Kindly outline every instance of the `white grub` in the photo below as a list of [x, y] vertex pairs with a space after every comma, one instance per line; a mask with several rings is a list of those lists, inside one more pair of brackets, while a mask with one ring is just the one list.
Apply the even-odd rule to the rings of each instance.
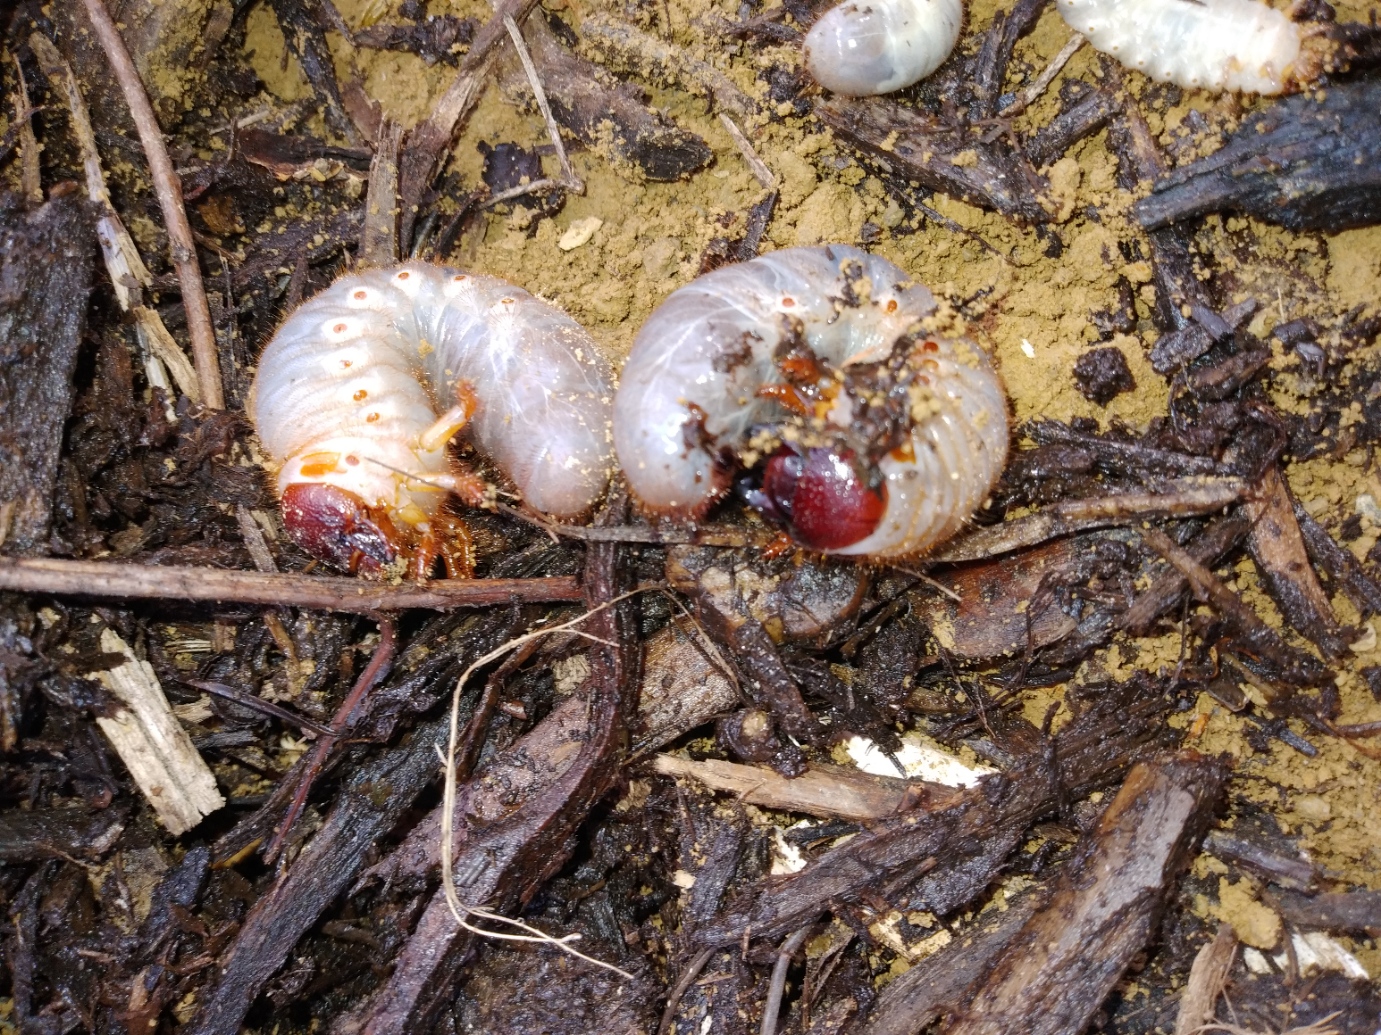
[[810, 29], [805, 41], [805, 64], [812, 77], [828, 90], [848, 97], [884, 94], [904, 88], [931, 74], [943, 63], [956, 45], [963, 19], [963, 0], [847, 0], [826, 12]]
[[[685, 518], [700, 517], [727, 488], [732, 475], [722, 458], [743, 456], [753, 426], [782, 420], [783, 410], [760, 389], [784, 381], [777, 364], [778, 347], [797, 333], [817, 359], [835, 370], [888, 356], [896, 342], [912, 334], [924, 354], [925, 405], [916, 407], [909, 450], [892, 450], [874, 465], [886, 498], [882, 515], [863, 538], [836, 545], [803, 544], [826, 553], [882, 559], [916, 555], [958, 531], [987, 496], [1003, 468], [1008, 446], [1008, 413], [1004, 390], [984, 350], [964, 339], [931, 338], [921, 324], [937, 310], [932, 293], [893, 264], [849, 245], [787, 249], [711, 272], [670, 295], [642, 327], [628, 357], [614, 406], [614, 447], [632, 493], [646, 511]], [[829, 412], [828, 423], [847, 434], [852, 426], [850, 402], [841, 394]]]
[[605, 490], [613, 461], [608, 436], [613, 376], [592, 337], [564, 312], [499, 279], [416, 262], [343, 277], [292, 313], [263, 352], [249, 409], [262, 444], [278, 465], [278, 493], [295, 484], [319, 482], [353, 494], [369, 507], [383, 509], [398, 524], [424, 529], [444, 496], [448, 472], [446, 412], [456, 404], [462, 382], [472, 388], [479, 407], [464, 429], [475, 449], [491, 459], [533, 508], [562, 519], [586, 515]]
[[1275, 95], [1290, 89], [1297, 75], [1303, 37], [1299, 26], [1281, 12], [1257, 0], [1057, 0], [1057, 7], [1067, 24], [1085, 37], [1098, 50], [1160, 82], [1170, 82], [1182, 87]]

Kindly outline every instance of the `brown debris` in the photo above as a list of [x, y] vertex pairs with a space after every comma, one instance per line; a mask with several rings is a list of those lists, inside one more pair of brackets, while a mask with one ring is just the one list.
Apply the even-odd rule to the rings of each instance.
[[1237, 940], [1231, 925], [1224, 923], [1219, 927], [1215, 937], [1198, 952], [1192, 965], [1188, 981], [1183, 992], [1173, 1035], [1193, 1035], [1214, 1020], [1217, 1001], [1222, 992], [1236, 952]]
[[692, 778], [710, 789], [732, 794], [740, 800], [764, 807], [828, 818], [838, 818], [863, 822], [884, 819], [895, 814], [916, 796], [932, 800], [946, 792], [943, 786], [874, 775], [836, 766], [812, 765], [801, 774], [788, 779], [768, 769], [715, 760], [693, 761], [662, 753], [653, 760], [654, 771], [664, 776]]
[[8, 554], [23, 556], [47, 553], [64, 424], [71, 409], [72, 385], [93, 277], [92, 220], [78, 199], [66, 194], [29, 213], [14, 206], [0, 213], [0, 281], [13, 285], [0, 299], [0, 544]]
[[[679, 127], [645, 105], [629, 86], [605, 86], [593, 65], [564, 48], [540, 17], [528, 20], [523, 31], [557, 121], [585, 145], [605, 155], [616, 168], [635, 179], [644, 178], [656, 181], [676, 181], [704, 167], [714, 158], [711, 150], [700, 137]], [[504, 80], [507, 89], [523, 90], [526, 80], [510, 65]]]
[[1032, 1035], [1055, 1035], [1083, 1029], [1134, 956], [1146, 945], [1173, 881], [1211, 817], [1228, 775], [1222, 763], [1188, 752], [1137, 764], [1093, 831], [1082, 844], [1048, 902], [1016, 934], [972, 999], [957, 1010], [943, 1030], [949, 1035], [1000, 1035], [1017, 1030]]
[[1046, 182], [1004, 136], [990, 142], [975, 132], [953, 127], [936, 116], [905, 107], [887, 99], [849, 99], [834, 97], [816, 104], [815, 115], [839, 137], [863, 151], [882, 173], [903, 182], [914, 181], [922, 186], [998, 212], [1017, 221], [1031, 223], [1049, 222], [1059, 209]]
[[1309, 561], [1300, 528], [1295, 518], [1294, 503], [1278, 466], [1273, 466], [1262, 477], [1244, 501], [1243, 511], [1252, 524], [1248, 546], [1272, 594], [1290, 624], [1306, 636], [1331, 658], [1337, 658], [1347, 647], [1329, 601]]

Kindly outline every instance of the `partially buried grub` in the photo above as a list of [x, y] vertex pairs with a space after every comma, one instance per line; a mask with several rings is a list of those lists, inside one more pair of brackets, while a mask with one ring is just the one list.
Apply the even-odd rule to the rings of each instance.
[[[1381, 231], [1345, 225], [1366, 208], [1334, 165], [1286, 165], [1292, 187], [1324, 170], [1322, 189], [1281, 198], [1264, 178], [1236, 177], [1233, 205], [1143, 227], [1149, 207], [1229, 161], [1272, 163], [1292, 112], [1330, 118], [1366, 88], [1343, 79], [1282, 104], [1155, 86], [1079, 48], [1045, 91], [1027, 91], [1070, 39], [1049, 5], [972, 3], [955, 56], [924, 84], [861, 108], [821, 94], [802, 73], [798, 40], [810, 8], [714, 2], [546, 4], [528, 30], [557, 118], [572, 89], [566, 144], [585, 194], [550, 186], [565, 175], [511, 62], [506, 30], [478, 0], [285, 4], [133, 0], [119, 14], [183, 183], [231, 408], [218, 418], [148, 382], [138, 334], [119, 317], [101, 272], [64, 393], [71, 406], [54, 460], [33, 473], [50, 500], [38, 533], [0, 498], [2, 550], [47, 553], [36, 566], [3, 561], [0, 606], [0, 734], [12, 1019], [25, 1030], [422, 1031], [436, 1024], [497, 1030], [757, 1031], [771, 1001], [778, 1032], [895, 1031], [951, 1008], [950, 1025], [989, 1025], [972, 1001], [1035, 1002], [1029, 930], [1039, 943], [1126, 826], [1111, 793], [1142, 758], [1163, 770], [1185, 745], [1231, 770], [1202, 847], [1185, 827], [1187, 866], [1141, 886], [1115, 875], [1096, 887], [1134, 903], [1108, 928], [1128, 935], [1106, 952], [1075, 945], [1064, 984], [1104, 1032], [1171, 1030], [1194, 958], [1226, 922], [1244, 939], [1208, 1016], [1260, 1031], [1317, 1023], [1368, 1033], [1375, 991], [1331, 966], [1381, 972], [1371, 913], [1381, 848], [1371, 816], [1381, 765], [1378, 629]], [[996, 354], [1015, 418], [1014, 461], [964, 539], [888, 567], [833, 564], [793, 551], [762, 557], [772, 533], [731, 498], [698, 530], [625, 518], [592, 529], [473, 514], [478, 588], [353, 583], [315, 570], [286, 537], [240, 415], [260, 348], [286, 314], [356, 262], [362, 225], [392, 223], [392, 208], [365, 210], [371, 126], [352, 88], [410, 130], [434, 110], [459, 70], [474, 75], [473, 107], [443, 132], [402, 139], [403, 249], [512, 281], [567, 309], [617, 362], [656, 305], [707, 267], [798, 244], [862, 244], [931, 286]], [[154, 275], [149, 301], [179, 344], [187, 324], [140, 146], [73, 6], [24, 4], [6, 28], [38, 113], [17, 114], [12, 61], [0, 63], [8, 128], [29, 117], [43, 152], [18, 141], [0, 169], [13, 189], [34, 157], [51, 206], [85, 175], [65, 110], [26, 50], [30, 33], [52, 31], [87, 96], [113, 201]], [[120, 663], [100, 647], [108, 628], [153, 672], [228, 803], [180, 838], [166, 834], [96, 724], [113, 705], [93, 676]], [[437, 875], [444, 702], [465, 666], [533, 627], [557, 625], [636, 586], [635, 601], [506, 656], [464, 687], [455, 880], [467, 906], [497, 906], [633, 976], [631, 981], [547, 946], [488, 944], [457, 928]], [[341, 613], [402, 605], [395, 670], [322, 740], [376, 647], [376, 620]], [[941, 787], [914, 768], [920, 731], [983, 775], [973, 787]], [[327, 756], [273, 868], [262, 858], [316, 754]], [[636, 127], [674, 134], [671, 166], [640, 165]], [[41, 374], [21, 338], [3, 384]], [[0, 449], [31, 446], [0, 406]], [[878, 770], [853, 771], [854, 740], [867, 740]], [[485, 607], [426, 618], [449, 597]], [[1078, 372], [1085, 356], [1114, 356], [1115, 370]], [[643, 659], [641, 711], [630, 698], [636, 657]], [[1337, 20], [1365, 23], [1365, 5], [1347, 3]], [[1338, 142], [1368, 155], [1372, 131]], [[0, 205], [7, 228], [36, 215]]]

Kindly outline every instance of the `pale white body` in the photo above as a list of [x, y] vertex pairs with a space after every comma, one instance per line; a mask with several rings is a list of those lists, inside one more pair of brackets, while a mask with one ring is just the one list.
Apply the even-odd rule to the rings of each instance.
[[845, 0], [818, 19], [807, 35], [804, 46], [806, 67], [815, 80], [833, 92], [849, 96], [884, 94], [906, 87], [933, 73], [951, 53], [958, 38], [963, 18], [962, 0]]
[[1285, 90], [1299, 57], [1302, 39], [1299, 27], [1280, 12], [1256, 0], [1057, 0], [1057, 8], [1070, 27], [1086, 36], [1094, 47], [1156, 80], [1190, 88], [1276, 94]]
[[[701, 513], [726, 486], [725, 473], [711, 449], [741, 454], [751, 426], [781, 415], [776, 404], [757, 395], [763, 385], [781, 380], [773, 356], [792, 318], [799, 320], [806, 340], [817, 356], [835, 367], [886, 357], [895, 342], [936, 309], [933, 295], [893, 264], [848, 245], [787, 249], [709, 273], [670, 295], [641, 328], [624, 368], [614, 407], [614, 446], [631, 490], [648, 511], [685, 515]], [[956, 532], [983, 502], [1002, 471], [1008, 447], [1007, 396], [985, 352], [969, 341], [938, 339], [933, 357], [931, 412], [912, 429], [913, 461], [886, 457], [879, 466], [886, 480], [887, 509], [877, 529], [864, 539], [831, 553], [882, 558], [915, 555]], [[862, 276], [849, 279], [841, 269], [855, 263]], [[847, 422], [847, 406], [840, 406], [830, 419]], [[842, 302], [857, 296], [857, 306]]]
[[407, 524], [423, 528], [446, 493], [419, 479], [445, 484], [449, 469], [444, 441], [425, 449], [421, 437], [456, 400], [457, 381], [469, 382], [480, 404], [465, 432], [476, 448], [496, 464], [533, 508], [564, 519], [585, 515], [604, 492], [613, 467], [609, 430], [613, 385], [611, 370], [589, 335], [565, 313], [501, 279], [412, 262], [343, 278], [292, 312], [261, 355], [249, 409], [263, 446], [278, 464], [278, 492], [293, 483], [318, 482], [340, 487]]

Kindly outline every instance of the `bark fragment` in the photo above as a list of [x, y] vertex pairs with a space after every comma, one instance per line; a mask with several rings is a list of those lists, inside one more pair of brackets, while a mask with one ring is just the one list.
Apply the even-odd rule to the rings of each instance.
[[1134, 956], [1149, 940], [1165, 896], [1211, 816], [1228, 774], [1222, 762], [1186, 752], [1136, 765], [1093, 832], [1085, 839], [1047, 904], [1022, 927], [972, 1000], [943, 1028], [947, 1035], [1001, 1035], [1018, 1031], [1032, 1035], [1056, 1035], [1083, 1030]]

